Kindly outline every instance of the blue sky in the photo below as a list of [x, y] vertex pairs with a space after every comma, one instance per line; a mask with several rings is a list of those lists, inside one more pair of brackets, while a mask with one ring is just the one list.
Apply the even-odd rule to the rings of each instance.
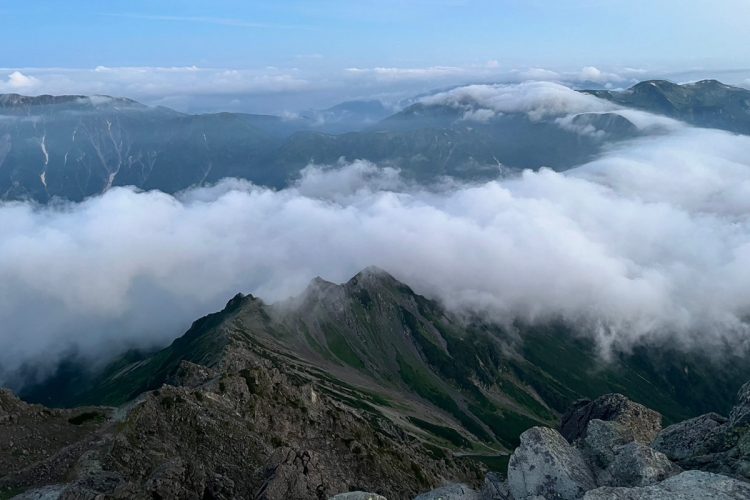
[[[180, 0], [119, 0], [97, 1], [71, 0], [0, 0], [0, 83], [5, 75], [5, 90], [20, 82], [19, 90], [68, 90], [79, 77], [84, 92], [86, 74], [66, 73], [69, 81], [63, 86], [61, 76], [48, 77], [50, 68], [65, 69], [194, 67], [250, 72], [256, 80], [266, 78], [268, 88], [248, 86], [248, 91], [273, 91], [275, 79], [285, 80], [277, 87], [284, 92], [298, 91], [304, 81], [308, 92], [342, 80], [342, 74], [351, 76], [352, 70], [397, 69], [413, 71], [389, 78], [414, 82], [419, 74], [425, 81], [436, 75], [435, 85], [464, 78], [468, 81], [489, 78], [487, 68], [506, 72], [542, 68], [560, 73], [579, 71], [590, 65], [620, 76], [635, 68], [651, 75], [697, 69], [709, 71], [750, 67], [747, 21], [750, 16], [749, 0], [431, 0], [320, 0], [316, 1]], [[115, 75], [108, 84], [103, 82], [100, 89], [127, 90], [149, 99], [148, 88], [157, 89], [143, 78], [140, 86], [114, 86]], [[442, 78], [429, 68], [453, 68], [452, 79]], [[14, 70], [35, 80], [9, 79]], [[154, 92], [153, 99], [170, 97], [166, 87], [162, 93]], [[378, 91], [387, 91], [387, 85], [379, 85]], [[226, 93], [244, 93], [234, 88]], [[382, 83], [384, 72], [376, 73]]]

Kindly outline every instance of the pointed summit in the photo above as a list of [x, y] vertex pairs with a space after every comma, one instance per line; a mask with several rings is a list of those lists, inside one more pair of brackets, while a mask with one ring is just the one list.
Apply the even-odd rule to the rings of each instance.
[[395, 287], [408, 289], [408, 286], [398, 280], [389, 273], [383, 269], [374, 265], [367, 267], [358, 273], [346, 283], [346, 287], [359, 287], [363, 288], [380, 287], [394, 288]]

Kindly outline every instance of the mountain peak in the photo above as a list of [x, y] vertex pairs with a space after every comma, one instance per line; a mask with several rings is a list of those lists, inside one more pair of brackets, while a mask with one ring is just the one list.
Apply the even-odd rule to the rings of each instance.
[[583, 91], [613, 102], [619, 105], [665, 115], [699, 127], [723, 129], [732, 132], [746, 134], [750, 133], [750, 91], [744, 88], [731, 86], [714, 79], [707, 79], [692, 83], [678, 84], [665, 80], [650, 80], [639, 83], [624, 91]]
[[348, 288], [403, 288], [408, 289], [408, 286], [398, 280], [382, 268], [375, 266], [368, 266], [351, 278], [344, 286]]
[[359, 278], [371, 277], [380, 278], [388, 278], [395, 281], [395, 278], [382, 268], [375, 265], [370, 265], [363, 269], [355, 275], [352, 279]]
[[670, 81], [666, 80], [648, 80], [639, 83], [631, 87], [629, 90], [635, 92], [651, 91], [655, 89], [662, 91], [668, 91], [680, 87], [679, 85]]
[[318, 276], [312, 279], [302, 294], [295, 298], [289, 300], [288, 304], [296, 304], [297, 309], [310, 310], [323, 304], [338, 307], [345, 302], [347, 297], [358, 296], [363, 291], [388, 290], [407, 290], [411, 292], [407, 285], [403, 284], [386, 271], [376, 266], [369, 266], [360, 271], [346, 282], [341, 284], [335, 283], [324, 279]]

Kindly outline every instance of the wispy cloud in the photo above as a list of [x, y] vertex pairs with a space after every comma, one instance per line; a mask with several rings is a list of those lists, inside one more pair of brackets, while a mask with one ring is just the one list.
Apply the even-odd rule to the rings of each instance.
[[233, 18], [202, 16], [182, 16], [160, 15], [150, 15], [130, 13], [102, 13], [103, 16], [133, 19], [152, 21], [177, 22], [188, 23], [208, 24], [241, 28], [262, 29], [312, 29], [312, 26], [282, 24], [259, 22], [241, 19]]
[[129, 97], [150, 104], [164, 105], [184, 111], [208, 111], [225, 110], [270, 113], [277, 113], [329, 106], [345, 100], [375, 98], [394, 103], [428, 92], [469, 84], [517, 83], [527, 81], [561, 82], [574, 87], [600, 86], [610, 88], [626, 88], [644, 79], [664, 78], [679, 82], [694, 81], [706, 78], [718, 78], [726, 83], [750, 87], [750, 71], [721, 72], [717, 71], [695, 71], [676, 74], [657, 70], [626, 68], [598, 68], [591, 66], [580, 68], [516, 68], [495, 60], [465, 66], [357, 67], [327, 69], [329, 56], [312, 53], [294, 56], [293, 66], [279, 67], [236, 68], [189, 66], [100, 66], [89, 68], [0, 67], [0, 92], [36, 94], [99, 94]]
[[40, 81], [35, 77], [27, 75], [19, 71], [14, 71], [8, 75], [6, 81], [0, 80], [0, 92], [15, 92], [32, 90], [40, 85]]

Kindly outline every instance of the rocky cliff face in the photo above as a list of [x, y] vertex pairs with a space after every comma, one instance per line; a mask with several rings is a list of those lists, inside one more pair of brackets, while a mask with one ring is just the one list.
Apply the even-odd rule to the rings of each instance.
[[[101, 423], [78, 429], [44, 427], [46, 432], [67, 436], [67, 441], [54, 449], [44, 443], [25, 443], [31, 455], [28, 466], [3, 453], [3, 460], [17, 465], [0, 476], [0, 490], [16, 492], [54, 483], [60, 498], [93, 498], [99, 494], [111, 498], [326, 498], [336, 493], [359, 489], [379, 491], [391, 498], [405, 498], [455, 477], [475, 483], [479, 469], [469, 463], [456, 461], [438, 447], [431, 446], [398, 428], [374, 406], [366, 404], [366, 396], [334, 382], [327, 383], [281, 361], [258, 356], [250, 347], [229, 345], [227, 364], [220, 372], [186, 362], [181, 363], [173, 385], [164, 385], [115, 412], [102, 413]], [[1, 425], [3, 436], [17, 434], [30, 428], [24, 419], [16, 416]]]

